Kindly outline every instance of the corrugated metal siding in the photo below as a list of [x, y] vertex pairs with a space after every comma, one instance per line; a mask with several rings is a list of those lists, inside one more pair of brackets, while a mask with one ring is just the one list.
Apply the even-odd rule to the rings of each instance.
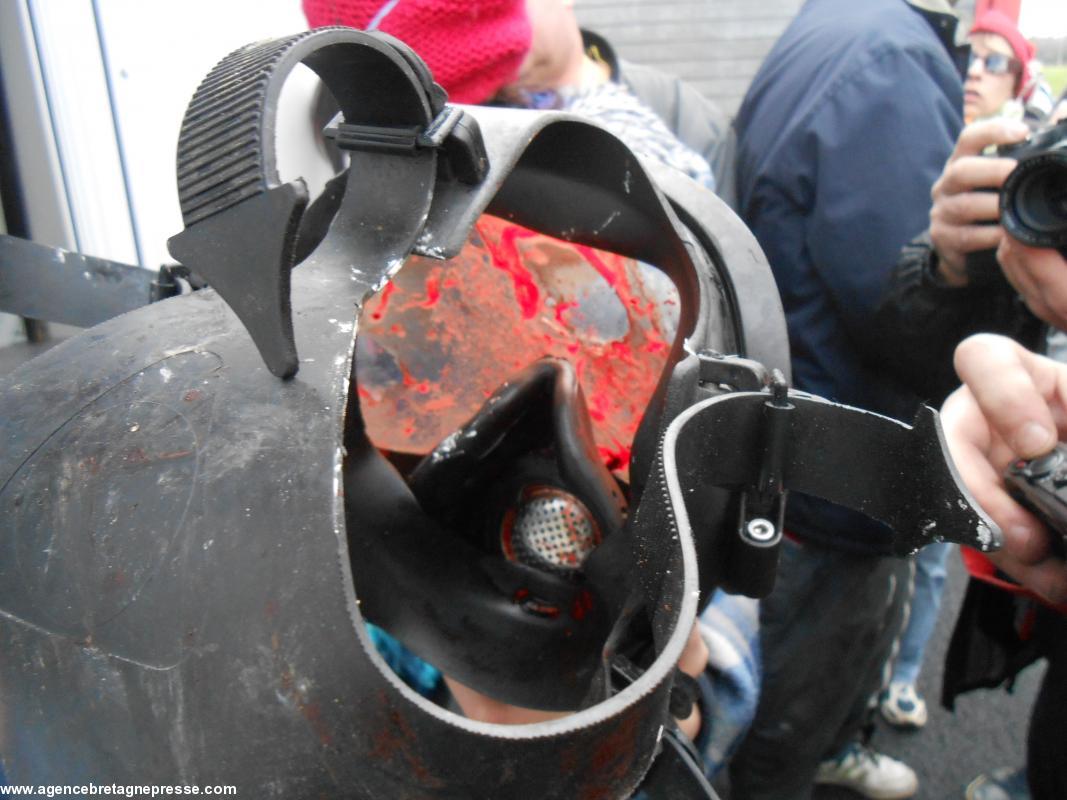
[[576, 11], [581, 24], [604, 35], [624, 58], [656, 67], [685, 79], [731, 114], [735, 112], [752, 78], [769, 49], [802, 4], [802, 0], [642, 0], [577, 0]]

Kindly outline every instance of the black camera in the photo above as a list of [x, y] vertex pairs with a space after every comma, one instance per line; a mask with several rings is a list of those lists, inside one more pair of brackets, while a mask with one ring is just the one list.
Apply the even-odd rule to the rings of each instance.
[[1063, 557], [1067, 543], [1067, 444], [1060, 443], [1051, 453], [1031, 460], [1016, 460], [1004, 472], [1005, 484], [1012, 497], [1039, 517], [1057, 536], [1052, 539], [1053, 550]]
[[1067, 259], [1067, 119], [1055, 125], [1036, 132], [1024, 142], [998, 148], [998, 155], [1017, 159], [1019, 163], [1003, 184], [1000, 194], [1001, 225], [1015, 238], [1028, 245], [1035, 247], [1056, 248]]

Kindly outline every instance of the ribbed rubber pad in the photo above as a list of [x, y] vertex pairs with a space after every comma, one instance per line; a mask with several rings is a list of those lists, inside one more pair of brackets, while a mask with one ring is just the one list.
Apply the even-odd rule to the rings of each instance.
[[293, 36], [243, 47], [221, 60], [200, 84], [185, 114], [179, 136], [177, 160], [177, 176], [181, 210], [186, 227], [268, 189], [276, 176], [266, 175], [263, 117], [269, 112], [265, 99], [275, 68], [292, 46], [314, 32], [308, 31]]

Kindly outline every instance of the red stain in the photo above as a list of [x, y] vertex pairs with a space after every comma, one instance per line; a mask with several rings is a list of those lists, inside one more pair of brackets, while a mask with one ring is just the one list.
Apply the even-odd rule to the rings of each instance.
[[423, 405], [423, 409], [427, 412], [431, 413], [448, 410], [455, 407], [456, 403], [456, 398], [449, 396], [440, 396], [426, 401]]
[[580, 621], [593, 609], [593, 599], [591, 593], [587, 590], [581, 590], [572, 602], [571, 614], [574, 619]]
[[186, 392], [183, 397], [183, 400], [187, 402], [194, 402], [202, 398], [203, 394], [200, 390], [193, 389]]
[[564, 312], [572, 308], [578, 307], [578, 303], [571, 301], [557, 303], [554, 310], [556, 321], [562, 324], [566, 324], [562, 316]]
[[523, 602], [523, 609], [535, 615], [551, 619], [559, 618], [560, 610], [557, 606], [550, 604], [541, 602], [534, 599]]
[[598, 446], [598, 450], [605, 465], [610, 471], [617, 471], [624, 468], [628, 465], [631, 454], [631, 447], [614, 442], [614, 447]]
[[380, 295], [377, 296], [378, 302], [377, 309], [371, 314], [371, 318], [375, 321], [380, 321], [384, 316], [388, 308], [389, 301], [396, 288], [396, 284], [389, 282], [383, 289]]
[[440, 291], [439, 278], [437, 274], [432, 273], [427, 279], [425, 285], [426, 300], [420, 305], [424, 308], [433, 308], [440, 300], [441, 295]]
[[[573, 363], [590, 413], [597, 447], [608, 467], [626, 480], [631, 443], [670, 351], [667, 322], [677, 317], [677, 306], [669, 305], [661, 290], [649, 294], [645, 269], [631, 259], [548, 237], [498, 219], [483, 215], [462, 253], [446, 262], [412, 256], [382, 294], [366, 303], [359, 335], [369, 336], [390, 369], [360, 371], [358, 394], [369, 437], [381, 449], [415, 454], [427, 453], [445, 437], [459, 428], [501, 384], [538, 359], [550, 355]], [[617, 298], [617, 319], [609, 334], [598, 333], [585, 298], [598, 297], [601, 305], [612, 295]]]
[[301, 713], [309, 723], [314, 731], [317, 735], [322, 746], [327, 747], [332, 744], [332, 736], [322, 717], [320, 707], [317, 703], [305, 704], [298, 701], [298, 707]]
[[306, 688], [297, 684], [293, 672], [289, 667], [285, 667], [281, 672], [279, 685], [281, 692], [289, 698], [298, 711], [309, 724], [322, 746], [327, 747], [332, 744], [333, 738], [330, 730], [326, 722], [322, 717], [321, 708], [318, 703], [308, 701]]
[[389, 702], [383, 693], [379, 693], [377, 700], [378, 708], [374, 713], [369, 728], [373, 732], [374, 742], [370, 755], [389, 772], [401, 775], [406, 779], [414, 778], [420, 787], [438, 790], [444, 788], [444, 783], [420, 757], [420, 738], [403, 715], [389, 707]]
[[621, 273], [617, 269], [608, 266], [602, 258], [603, 251], [599, 251], [588, 246], [575, 244], [574, 247], [601, 276], [607, 282], [609, 286], [616, 287], [619, 282]]
[[[638, 752], [651, 752], [650, 735], [654, 735], [656, 726], [648, 725], [647, 718], [638, 719], [636, 714], [620, 715], [619, 722], [596, 741], [594, 751], [588, 755], [588, 762], [582, 764], [585, 779], [575, 795], [581, 800], [597, 800], [601, 798], [617, 796], [619, 787], [625, 785], [627, 779], [635, 780], [643, 766], [634, 764]], [[639, 729], [644, 736], [638, 734]]]
[[511, 276], [514, 286], [515, 296], [521, 308], [523, 319], [531, 319], [537, 313], [540, 294], [537, 284], [523, 262], [516, 245], [517, 239], [535, 236], [535, 232], [515, 226], [510, 226], [503, 231], [499, 246], [493, 247], [490, 237], [483, 237], [492, 255], [493, 265]]

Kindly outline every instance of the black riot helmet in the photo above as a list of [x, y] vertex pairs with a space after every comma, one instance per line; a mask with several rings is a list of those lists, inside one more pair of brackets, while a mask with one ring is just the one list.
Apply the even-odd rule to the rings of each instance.
[[[914, 429], [787, 391], [785, 327], [773, 281], [754, 239], [722, 203], [681, 176], [644, 165], [610, 133], [565, 115], [450, 106], [413, 52], [389, 37], [344, 29], [323, 29], [243, 48], [220, 62], [196, 92], [183, 122], [177, 169], [185, 230], [171, 240], [171, 253], [213, 287], [105, 321], [0, 382], [4, 447], [0, 456], [0, 756], [14, 781], [233, 784], [258, 795], [426, 798], [627, 797], [641, 783], [665, 741], [675, 666], [701, 601], [718, 584], [759, 596], [769, 590], [786, 486], [857, 505], [902, 529], [902, 552], [948, 520], [958, 540], [993, 535], [959, 498], [929, 415]], [[669, 278], [679, 303], [671, 337], [650, 350], [660, 367], [629, 429], [628, 464], [605, 456], [593, 386], [564, 352], [502, 369], [455, 426], [410, 449], [386, 440], [407, 437], [399, 412], [442, 385], [443, 358], [430, 359], [438, 383], [411, 371], [419, 346], [405, 350], [373, 324], [391, 279], [438, 259], [462, 296], [470, 265], [508, 236], [541, 242], [531, 258], [576, 251], [588, 266], [613, 254], [617, 281], [655, 267]], [[349, 155], [349, 166], [311, 207], [302, 181], [279, 182], [272, 131], [281, 82], [299, 62], [315, 69], [339, 104], [343, 118], [329, 133]], [[364, 621], [376, 622], [461, 683], [511, 704], [574, 712], [551, 722], [506, 727], [467, 720], [419, 696], [394, 676], [369, 642]], [[850, 484], [839, 488], [833, 470], [870, 437], [909, 465], [881, 489], [882, 457], [855, 466]], [[414, 395], [391, 397], [385, 424], [369, 424], [375, 391], [388, 395], [390, 376]], [[592, 291], [573, 301], [597, 336], [605, 338]], [[395, 339], [427, 342], [434, 325], [424, 319]]]

